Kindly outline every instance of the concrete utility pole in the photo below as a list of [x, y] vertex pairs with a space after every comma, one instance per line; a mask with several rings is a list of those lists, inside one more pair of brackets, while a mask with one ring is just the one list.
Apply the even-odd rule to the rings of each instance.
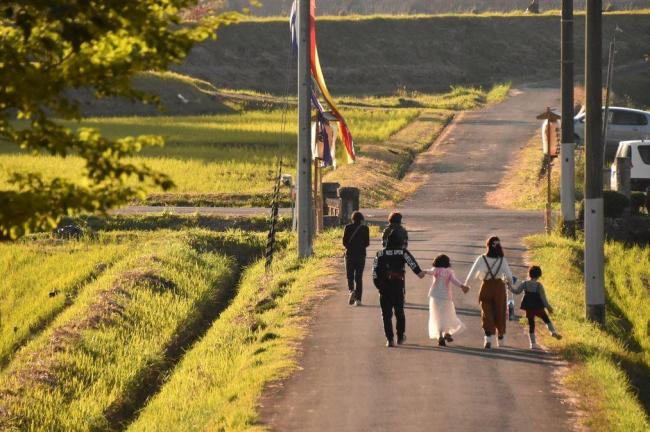
[[574, 101], [574, 59], [573, 36], [573, 0], [562, 0], [561, 36], [561, 72], [562, 114], [561, 165], [561, 205], [564, 235], [575, 238], [575, 137], [573, 117]]
[[298, 241], [298, 256], [303, 257], [311, 256], [312, 252], [313, 224], [313, 215], [311, 191], [311, 168], [312, 164], [311, 145], [311, 86], [309, 29], [310, 25], [310, 5], [309, 0], [298, 0], [297, 22], [298, 32], [298, 120], [297, 194], [296, 203]]
[[585, 227], [584, 279], [585, 283], [586, 317], [593, 322], [604, 324], [605, 318], [604, 271], [604, 223], [603, 188], [602, 115], [602, 0], [587, 0], [586, 23], [586, 40], [585, 47], [586, 55], [585, 66], [586, 112], [585, 140], [586, 154], [584, 223]]

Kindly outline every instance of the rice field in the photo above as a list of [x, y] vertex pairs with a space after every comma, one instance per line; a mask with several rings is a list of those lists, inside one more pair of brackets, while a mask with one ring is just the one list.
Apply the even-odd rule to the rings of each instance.
[[35, 336], [60, 312], [71, 303], [81, 289], [113, 265], [126, 252], [126, 244], [103, 242], [75, 242], [69, 243], [36, 241], [17, 245], [8, 243], [0, 244], [0, 274], [4, 275], [0, 281], [0, 366], [6, 365], [15, 350]]
[[[90, 127], [98, 129], [105, 137], [116, 138], [132, 135], [162, 135], [166, 142], [165, 148], [146, 148], [134, 161], [170, 175], [177, 187], [171, 192], [178, 194], [255, 195], [267, 194], [272, 191], [277, 157], [282, 155], [285, 165], [284, 172], [291, 174], [295, 173], [296, 111], [290, 111], [284, 124], [282, 111], [274, 110], [205, 116], [88, 118], [79, 123], [65, 123], [71, 127]], [[0, 147], [0, 187], [5, 186], [9, 171], [23, 171], [40, 172], [46, 178], [63, 177], [78, 182], [83, 182], [84, 163], [82, 159], [74, 156], [63, 159], [46, 155], [23, 154], [6, 144]], [[385, 140], [404, 127], [419, 114], [417, 109], [393, 110], [350, 110], [345, 114], [358, 145]], [[157, 192], [149, 188], [148, 193]]]
[[[264, 235], [239, 232], [214, 233], [200, 230], [177, 232], [161, 231], [151, 234], [132, 232], [111, 235], [117, 243], [123, 243], [114, 264], [78, 289], [78, 294], [67, 302], [55, 319], [19, 350], [0, 374], [0, 430], [86, 431], [122, 429], [156, 386], [158, 381], [202, 330], [225, 306], [232, 296], [241, 267], [260, 253], [264, 239]], [[56, 279], [52, 280], [41, 272], [50, 269], [41, 262], [60, 263], [62, 273], [70, 274], [69, 279], [83, 277], [88, 271], [72, 269], [73, 264], [83, 267], [86, 260], [91, 268], [99, 251], [110, 253], [110, 247], [101, 241], [88, 240], [58, 244], [56, 240], [44, 239], [38, 242], [8, 245], [0, 251], [2, 258], [24, 256], [25, 264], [17, 266], [20, 271], [35, 270], [41, 286], [36, 288], [31, 275], [23, 273], [23, 278], [15, 277], [7, 291], [17, 300], [3, 298], [1, 307], [17, 306], [13, 322], [30, 319], [30, 307], [42, 301], [38, 295], [63, 285]], [[229, 251], [249, 253], [245, 260], [236, 260]], [[27, 295], [32, 288], [35, 296]], [[27, 261], [35, 262], [31, 268]]]

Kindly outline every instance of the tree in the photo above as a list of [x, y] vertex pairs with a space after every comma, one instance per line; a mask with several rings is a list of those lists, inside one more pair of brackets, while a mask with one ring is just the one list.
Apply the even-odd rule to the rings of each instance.
[[[0, 144], [19, 147], [24, 152], [65, 156], [73, 154], [84, 159], [87, 185], [75, 184], [63, 178], [45, 179], [36, 172], [10, 172], [8, 188], [0, 189], [0, 239], [14, 239], [33, 231], [53, 228], [62, 216], [90, 212], [103, 212], [143, 194], [144, 185], [151, 184], [166, 190], [174, 185], [168, 176], [154, 171], [143, 165], [125, 162], [124, 158], [134, 155], [143, 147], [163, 144], [161, 137], [142, 136], [111, 140], [102, 137], [97, 130], [85, 128], [74, 131], [62, 125], [58, 119], [79, 119], [79, 105], [70, 95], [70, 89], [93, 89], [96, 98], [117, 96], [149, 103], [157, 103], [156, 97], [139, 92], [132, 87], [131, 80], [136, 73], [148, 70], [164, 70], [171, 64], [183, 59], [195, 43], [214, 36], [217, 27], [236, 21], [237, 15], [232, 13], [204, 18], [200, 23], [182, 23], [179, 17], [182, 10], [194, 4], [194, 0], [22, 0], [5, 2], [0, 7]], [[135, 187], [126, 183], [129, 178], [139, 179]]]

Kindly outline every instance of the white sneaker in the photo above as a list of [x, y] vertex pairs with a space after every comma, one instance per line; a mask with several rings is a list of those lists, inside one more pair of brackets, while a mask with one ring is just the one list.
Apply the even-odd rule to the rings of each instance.
[[484, 349], [491, 349], [492, 345], [492, 337], [490, 336], [485, 336], [484, 339]]
[[355, 300], [354, 305], [357, 307], [361, 306], [362, 304], [360, 300]]
[[542, 350], [542, 347], [536, 343], [532, 342], [534, 343], [530, 343], [530, 349], [535, 350]]
[[506, 347], [507, 345], [506, 337], [504, 334], [501, 338], [497, 338], [497, 346], [500, 347]]

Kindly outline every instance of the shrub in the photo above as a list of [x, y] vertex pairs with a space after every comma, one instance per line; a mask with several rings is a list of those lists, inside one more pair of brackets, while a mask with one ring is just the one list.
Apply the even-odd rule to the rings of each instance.
[[646, 199], [647, 201], [646, 195], [642, 192], [632, 192], [630, 202], [632, 214], [636, 215], [640, 214], [643, 208], [646, 207]]
[[[623, 216], [624, 211], [630, 204], [630, 200], [624, 195], [615, 191], [603, 191], [604, 209], [604, 216], [608, 218], [619, 218]], [[584, 220], [584, 199], [580, 202], [578, 214], [579, 220]]]

